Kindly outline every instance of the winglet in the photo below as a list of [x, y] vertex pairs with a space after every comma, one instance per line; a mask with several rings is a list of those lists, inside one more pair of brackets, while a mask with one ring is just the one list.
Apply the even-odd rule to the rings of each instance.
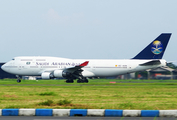
[[85, 62], [79, 65], [80, 66], [85, 67], [83, 66], [88, 66], [86, 65], [90, 62], [89, 61], [85, 61]]

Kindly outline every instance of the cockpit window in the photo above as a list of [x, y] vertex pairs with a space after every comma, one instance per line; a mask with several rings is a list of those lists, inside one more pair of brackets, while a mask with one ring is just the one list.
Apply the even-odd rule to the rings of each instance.
[[11, 60], [16, 60], [14, 58]]

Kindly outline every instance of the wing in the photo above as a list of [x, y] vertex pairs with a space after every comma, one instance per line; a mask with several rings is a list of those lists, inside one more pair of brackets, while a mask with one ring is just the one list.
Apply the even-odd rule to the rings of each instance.
[[75, 67], [66, 68], [62, 71], [67, 75], [68, 75], [72, 78], [76, 78], [74, 79], [78, 78], [82, 78], [83, 77], [82, 72], [84, 70], [80, 69], [88, 65], [89, 61], [85, 61], [85, 62], [79, 65], [73, 66]]
[[41, 77], [44, 79], [49, 79], [53, 78], [62, 77], [68, 79], [74, 79], [81, 78], [83, 77], [82, 72], [84, 70], [80, 69], [88, 65], [89, 61], [85, 61], [85, 62], [79, 65], [74, 66], [72, 67], [68, 67], [63, 69], [53, 70], [46, 70], [41, 73]]
[[[85, 62], [79, 65], [77, 65], [73, 67], [66, 68], [65, 71], [72, 73], [74, 73], [76, 71], [80, 71], [81, 69], [82, 68], [88, 65], [89, 61], [85, 61]], [[83, 71], [82, 69], [81, 73]]]

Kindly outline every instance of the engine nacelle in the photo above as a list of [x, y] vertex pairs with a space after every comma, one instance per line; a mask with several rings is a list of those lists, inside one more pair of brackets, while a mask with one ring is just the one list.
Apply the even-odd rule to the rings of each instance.
[[63, 70], [55, 70], [53, 73], [54, 77], [58, 78], [57, 77], [59, 78], [64, 76], [62, 74], [63, 72]]
[[58, 78], [56, 77], [60, 78], [62, 77], [65, 78], [69, 78], [73, 75], [71, 73], [61, 70], [55, 70], [53, 73], [54, 77]]
[[41, 74], [42, 79], [51, 79], [50, 73], [51, 74], [50, 72], [45, 72]]

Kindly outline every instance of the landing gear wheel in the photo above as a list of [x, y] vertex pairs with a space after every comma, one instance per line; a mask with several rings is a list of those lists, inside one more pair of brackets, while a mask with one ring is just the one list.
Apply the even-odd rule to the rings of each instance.
[[84, 79], [79, 79], [78, 78], [77, 83], [88, 83], [88, 81], [85, 77]]
[[84, 83], [88, 83], [88, 79], [84, 77], [83, 82]]
[[82, 81], [83, 80], [79, 79], [78, 78], [77, 83], [82, 83]]
[[88, 79], [86, 79], [85, 78], [84, 83], [88, 83]]
[[22, 81], [18, 79], [17, 82], [20, 83]]
[[69, 79], [65, 81], [67, 82], [65, 83], [71, 83], [75, 82], [71, 79]]

